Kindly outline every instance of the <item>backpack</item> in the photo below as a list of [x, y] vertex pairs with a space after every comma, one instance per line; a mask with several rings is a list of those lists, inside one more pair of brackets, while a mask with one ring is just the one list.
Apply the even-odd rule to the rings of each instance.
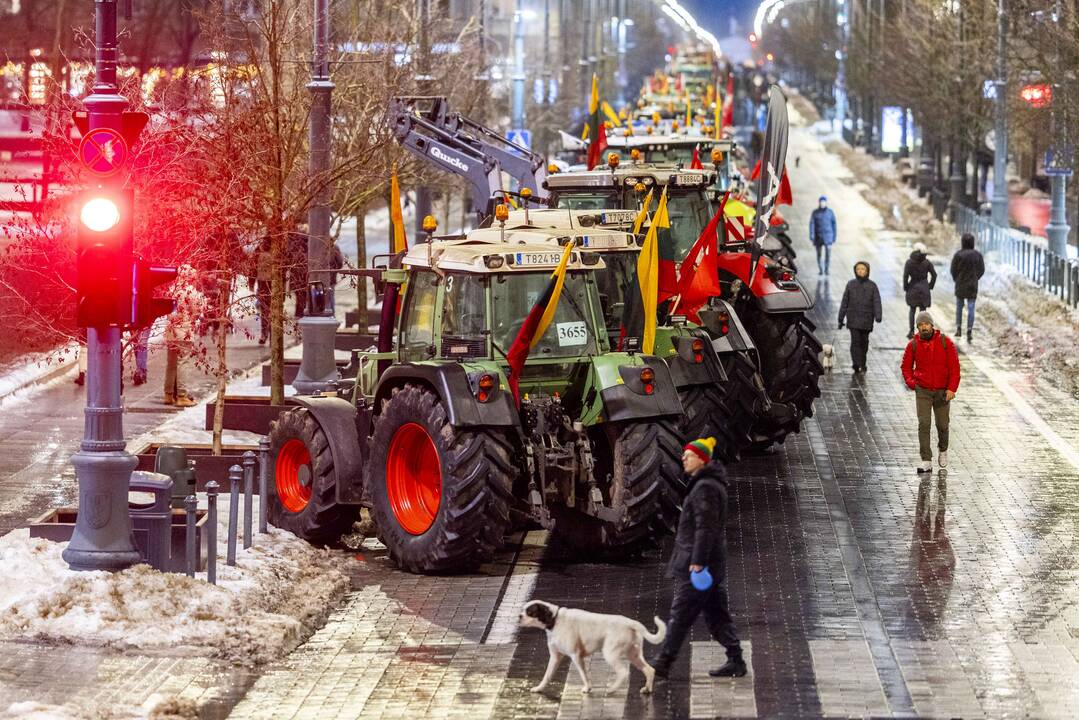
[[[910, 342], [911, 346], [912, 359], [912, 363], [916, 363], [917, 338], [912, 338]], [[940, 337], [943, 351], [947, 352], [948, 342], [948, 338], [942, 333], [940, 333]]]

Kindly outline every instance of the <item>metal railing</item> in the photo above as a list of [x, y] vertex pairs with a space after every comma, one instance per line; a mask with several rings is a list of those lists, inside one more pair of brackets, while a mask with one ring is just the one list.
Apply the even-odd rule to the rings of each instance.
[[1061, 256], [1049, 251], [1045, 240], [1016, 230], [995, 225], [988, 218], [977, 215], [973, 210], [960, 206], [956, 211], [956, 230], [960, 233], [969, 232], [975, 236], [977, 246], [987, 257], [993, 253], [999, 262], [1010, 266], [1032, 282], [1040, 286], [1049, 294], [1058, 298], [1073, 308], [1079, 306], [1079, 262]]

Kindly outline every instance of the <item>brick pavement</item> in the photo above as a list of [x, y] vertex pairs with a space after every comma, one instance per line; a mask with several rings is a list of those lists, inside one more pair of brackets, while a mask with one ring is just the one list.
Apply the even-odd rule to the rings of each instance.
[[[698, 627], [671, 674], [652, 699], [640, 697], [641, 675], [633, 673], [629, 689], [607, 697], [599, 690], [608, 673], [602, 658], [591, 661], [597, 693], [586, 697], [566, 663], [545, 695], [529, 694], [548, 660], [543, 633], [513, 628], [514, 612], [527, 597], [649, 620], [667, 614], [671, 592], [661, 567], [670, 545], [638, 562], [613, 565], [590, 563], [531, 533], [475, 576], [417, 577], [394, 571], [377, 545], [368, 542], [360, 562], [345, 554], [355, 589], [325, 627], [287, 658], [243, 677], [225, 677], [223, 667], [173, 671], [177, 658], [148, 661], [190, 697], [215, 698], [205, 717], [270, 718], [443, 718], [847, 717], [916, 715], [923, 717], [1070, 717], [1079, 697], [1079, 562], [1074, 551], [1079, 505], [1079, 444], [1079, 412], [1021, 367], [1006, 366], [979, 344], [962, 356], [964, 380], [954, 405], [950, 472], [920, 479], [913, 472], [917, 446], [913, 398], [901, 385], [898, 368], [906, 333], [906, 310], [897, 278], [911, 237], [879, 231], [852, 181], [803, 129], [793, 132], [791, 151], [803, 160], [791, 173], [798, 204], [789, 214], [794, 228], [804, 228], [812, 198], [825, 191], [839, 214], [840, 234], [830, 278], [817, 282], [810, 247], [799, 237], [800, 266], [819, 303], [813, 314], [823, 338], [838, 345], [839, 367], [824, 377], [816, 414], [782, 449], [745, 460], [732, 469], [729, 582], [732, 610], [745, 638], [751, 672], [745, 679], [714, 681], [705, 674], [723, 658]], [[835, 307], [855, 259], [868, 258], [885, 300], [885, 321], [872, 336], [867, 375], [850, 374], [847, 334], [835, 331]], [[951, 313], [947, 282], [935, 293], [946, 317]], [[0, 663], [0, 688], [17, 665]]]

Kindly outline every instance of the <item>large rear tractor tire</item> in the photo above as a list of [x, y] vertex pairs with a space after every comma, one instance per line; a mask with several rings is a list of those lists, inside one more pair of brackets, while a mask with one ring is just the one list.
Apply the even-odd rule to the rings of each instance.
[[270, 451], [274, 466], [274, 481], [268, 507], [270, 523], [314, 544], [325, 544], [334, 542], [351, 529], [358, 513], [358, 506], [339, 504], [336, 499], [337, 480], [332, 453], [325, 432], [311, 413], [304, 408], [295, 408], [282, 413], [270, 426]]
[[555, 529], [559, 539], [589, 554], [614, 559], [634, 556], [646, 550], [658, 548], [662, 537], [675, 532], [685, 490], [680, 459], [682, 446], [675, 421], [663, 419], [602, 424], [593, 430], [596, 464], [594, 469], [605, 503], [624, 514], [620, 522], [608, 522], [572, 509], [557, 509]]
[[[723, 428], [713, 436], [717, 437], [716, 456], [725, 462], [734, 462], [739, 460], [742, 451], [750, 445], [752, 429], [756, 423], [765, 404], [755, 362], [745, 351], [723, 354], [719, 358], [728, 381], [720, 387], [723, 416], [722, 420]], [[692, 440], [703, 435], [691, 437], [687, 433], [686, 440]]]
[[399, 568], [418, 573], [451, 573], [471, 570], [490, 559], [502, 545], [510, 520], [509, 505], [516, 471], [511, 462], [511, 446], [503, 433], [493, 429], [452, 427], [443, 404], [433, 392], [407, 384], [385, 400], [375, 424], [366, 476], [371, 484], [372, 516], [378, 528], [378, 536]]
[[761, 375], [774, 411], [760, 416], [753, 429], [754, 444], [761, 446], [783, 442], [788, 434], [799, 431], [803, 419], [813, 416], [813, 403], [820, 395], [819, 380], [823, 370], [819, 358], [821, 344], [814, 335], [815, 325], [802, 313], [769, 314], [752, 307], [745, 316], [739, 312], [757, 348], [761, 363]]

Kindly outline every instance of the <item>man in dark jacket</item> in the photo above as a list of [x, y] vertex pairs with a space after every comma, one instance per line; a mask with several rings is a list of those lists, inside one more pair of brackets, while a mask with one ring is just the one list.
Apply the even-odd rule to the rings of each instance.
[[829, 272], [831, 247], [835, 242], [837, 234], [837, 227], [835, 215], [827, 205], [827, 197], [822, 195], [819, 199], [818, 208], [813, 211], [809, 223], [809, 238], [815, 247], [819, 273], [825, 275]]
[[917, 317], [918, 335], [907, 344], [902, 363], [902, 372], [908, 389], [915, 390], [921, 463], [916, 470], [920, 473], [932, 472], [932, 454], [930, 442], [931, 416], [936, 421], [939, 453], [938, 458], [940, 469], [946, 468], [949, 442], [949, 425], [950, 403], [956, 395], [960, 381], [960, 366], [955, 343], [935, 328], [931, 315], [923, 310]]
[[920, 242], [914, 244], [913, 250], [905, 264], [903, 286], [906, 302], [909, 308], [908, 331], [907, 338], [913, 338], [915, 331], [915, 315], [917, 311], [926, 311], [931, 305], [931, 292], [935, 285], [937, 274], [932, 263], [928, 258], [926, 246]]
[[849, 281], [842, 297], [838, 315], [838, 328], [843, 329], [845, 321], [850, 331], [853, 369], [855, 373], [866, 371], [866, 360], [870, 336], [875, 324], [882, 321], [882, 307], [880, 293], [875, 283], [869, 279], [870, 267], [868, 262], [860, 261], [854, 265], [855, 278]]
[[[657, 677], [666, 678], [675, 659], [696, 618], [703, 612], [709, 630], [713, 638], [724, 646], [728, 660], [726, 664], [709, 672], [712, 677], [743, 677], [747, 671], [736, 629], [728, 609], [728, 598], [725, 585], [726, 555], [725, 527], [727, 514], [727, 495], [728, 481], [722, 464], [711, 461], [716, 442], [715, 438], [697, 439], [685, 446], [682, 458], [689, 490], [684, 500], [673, 551], [666, 574], [676, 581], [676, 589], [671, 609], [666, 640], [659, 655], [653, 664]], [[711, 586], [699, 591], [694, 585], [690, 575], [704, 572], [712, 576]]]
[[956, 299], [956, 337], [962, 337], [962, 328], [963, 306], [965, 301], [967, 308], [967, 341], [972, 343], [972, 332], [975, 316], [975, 306], [980, 278], [984, 275], [985, 267], [982, 254], [974, 248], [975, 238], [971, 233], [964, 233], [961, 238], [961, 248], [952, 258], [950, 270], [954, 282]]

